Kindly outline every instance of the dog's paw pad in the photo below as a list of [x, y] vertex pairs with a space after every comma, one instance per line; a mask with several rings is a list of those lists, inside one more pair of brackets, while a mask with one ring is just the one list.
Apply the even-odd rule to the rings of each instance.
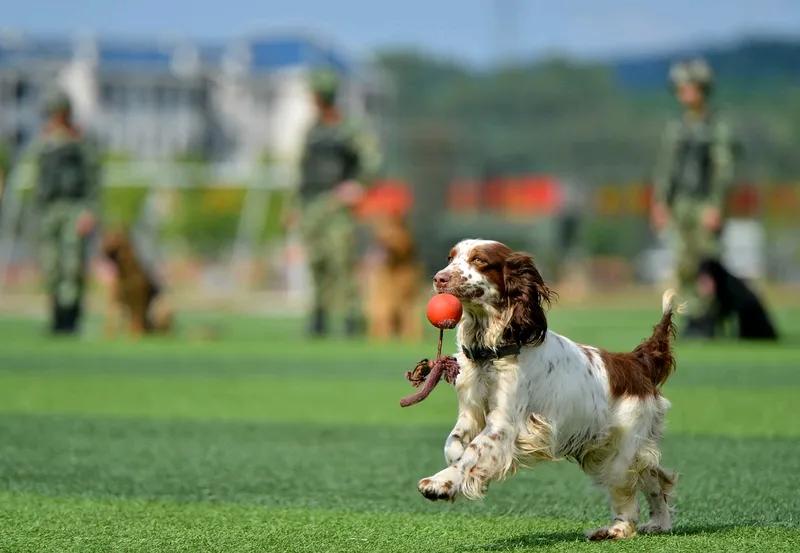
[[418, 487], [421, 494], [428, 499], [434, 501], [441, 499], [446, 500], [452, 500], [455, 495], [455, 486], [453, 482], [449, 480], [439, 480], [431, 478], [424, 478], [419, 482]]

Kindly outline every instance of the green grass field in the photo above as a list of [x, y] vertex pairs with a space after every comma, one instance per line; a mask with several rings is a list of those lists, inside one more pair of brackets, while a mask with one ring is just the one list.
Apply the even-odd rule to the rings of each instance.
[[[434, 337], [420, 345], [307, 342], [300, 338], [300, 322], [242, 317], [183, 317], [184, 332], [204, 322], [216, 324], [223, 335], [213, 343], [161, 339], [107, 342], [92, 336], [76, 341], [44, 339], [41, 321], [5, 318], [0, 321], [0, 551], [61, 552], [152, 551], [452, 551], [800, 551], [800, 310], [783, 310], [777, 316], [788, 340], [778, 346], [731, 343], [679, 345], [678, 370], [664, 391], [673, 403], [664, 444], [664, 464], [680, 472], [676, 527], [672, 535], [639, 537], [623, 543], [588, 543], [582, 531], [608, 521], [605, 498], [572, 463], [543, 465], [495, 485], [482, 502], [429, 503], [416, 492], [416, 480], [443, 468], [442, 443], [454, 419], [455, 399], [452, 389], [442, 384], [424, 404], [400, 410], [397, 400], [411, 390], [402, 375], [419, 358], [433, 354]], [[647, 333], [657, 317], [658, 297], [652, 309], [596, 310], [554, 307], [550, 326], [574, 339], [615, 349], [630, 349]]]

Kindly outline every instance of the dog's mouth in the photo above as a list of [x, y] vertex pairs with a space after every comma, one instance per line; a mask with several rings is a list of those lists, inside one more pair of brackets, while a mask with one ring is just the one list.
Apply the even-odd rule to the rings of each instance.
[[434, 284], [434, 290], [439, 294], [445, 293], [450, 294], [463, 301], [480, 298], [484, 294], [484, 290], [481, 288], [473, 286], [454, 286], [449, 284], [442, 286]]

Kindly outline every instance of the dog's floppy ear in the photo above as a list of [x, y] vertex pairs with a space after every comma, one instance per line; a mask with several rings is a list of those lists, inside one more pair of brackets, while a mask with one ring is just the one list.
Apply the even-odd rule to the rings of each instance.
[[546, 286], [541, 275], [535, 265], [532, 257], [526, 253], [514, 252], [507, 257], [504, 264], [503, 273], [506, 299], [507, 303], [506, 308], [511, 310], [511, 316], [507, 327], [504, 333], [504, 339], [508, 342], [522, 344], [530, 343], [536, 345], [540, 344], [544, 339], [547, 329], [547, 322], [545, 312], [545, 306], [549, 307], [555, 293]]

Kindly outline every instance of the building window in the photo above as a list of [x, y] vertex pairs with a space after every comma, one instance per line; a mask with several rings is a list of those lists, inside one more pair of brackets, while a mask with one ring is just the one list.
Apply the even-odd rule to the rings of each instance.
[[114, 103], [114, 88], [111, 84], [107, 83], [103, 83], [101, 86], [101, 101], [104, 106], [108, 106]]
[[163, 110], [166, 106], [166, 99], [167, 95], [166, 91], [166, 87], [161, 85], [156, 85], [153, 91], [155, 107], [158, 110]]
[[130, 100], [132, 91], [129, 87], [121, 86], [116, 89], [115, 94], [116, 98], [116, 102], [119, 108], [123, 110], [129, 107], [131, 103]]
[[16, 83], [14, 95], [18, 103], [26, 100], [31, 93], [31, 87], [29, 83], [23, 79], [19, 79]]
[[204, 88], [196, 88], [193, 92], [193, 107], [200, 109], [206, 106], [207, 100], [206, 92]]

